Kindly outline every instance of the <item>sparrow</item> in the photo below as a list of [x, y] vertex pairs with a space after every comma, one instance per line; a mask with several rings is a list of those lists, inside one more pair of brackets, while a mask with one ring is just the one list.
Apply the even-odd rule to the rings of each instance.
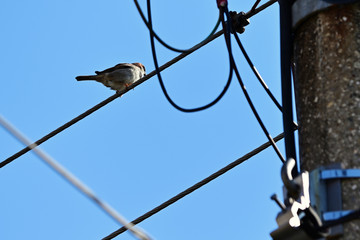
[[146, 75], [145, 68], [143, 64], [139, 63], [120, 63], [113, 67], [107, 69], [103, 71], [95, 71], [96, 75], [78, 76], [76, 78], [77, 81], [94, 80], [101, 83], [106, 86], [112, 88], [110, 89], [115, 90], [118, 92], [124, 90], [136, 81], [140, 79]]

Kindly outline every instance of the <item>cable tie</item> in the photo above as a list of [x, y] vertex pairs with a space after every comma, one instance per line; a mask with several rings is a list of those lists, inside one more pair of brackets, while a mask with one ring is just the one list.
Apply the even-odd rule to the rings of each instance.
[[245, 12], [242, 12], [238, 13], [235, 11], [230, 11], [230, 17], [232, 21], [233, 26], [233, 30], [232, 33], [234, 33], [234, 30], [240, 34], [244, 33], [245, 31], [245, 26], [249, 25], [250, 21], [246, 16]]

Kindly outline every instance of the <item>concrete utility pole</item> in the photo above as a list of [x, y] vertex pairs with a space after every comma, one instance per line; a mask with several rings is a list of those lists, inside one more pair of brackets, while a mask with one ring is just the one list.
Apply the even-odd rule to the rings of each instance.
[[[320, 166], [324, 166], [340, 162], [343, 168], [360, 168], [360, 5], [359, 0], [355, 3], [333, 5], [320, 0], [297, 0], [293, 7], [294, 43], [294, 66], [295, 93], [299, 128], [300, 164], [301, 170], [310, 171]], [[350, 180], [342, 180], [342, 197], [344, 210], [356, 209], [360, 208], [360, 178]], [[360, 220], [344, 224], [344, 234], [341, 239], [360, 240]]]

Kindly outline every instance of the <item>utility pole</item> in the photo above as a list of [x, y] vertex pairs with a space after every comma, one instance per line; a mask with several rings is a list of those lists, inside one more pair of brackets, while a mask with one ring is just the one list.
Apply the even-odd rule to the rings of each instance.
[[[359, 1], [343, 4], [352, 1], [331, 0], [326, 1], [318, 0], [297, 0], [292, 8], [293, 20], [294, 48], [293, 52], [294, 70], [295, 94], [299, 132], [300, 169], [310, 171], [319, 167], [341, 162], [342, 168], [360, 168], [360, 5]], [[342, 189], [342, 210], [360, 209], [360, 179], [342, 179], [341, 183]], [[354, 240], [360, 240], [360, 219], [344, 224], [344, 235], [339, 239]]]

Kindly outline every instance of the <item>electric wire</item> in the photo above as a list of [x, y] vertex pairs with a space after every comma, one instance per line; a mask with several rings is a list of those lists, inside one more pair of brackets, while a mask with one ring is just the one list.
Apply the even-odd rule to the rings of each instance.
[[[98, 104], [59, 127], [48, 134], [44, 136], [35, 142], [24, 148], [1, 162], [0, 163], [0, 169], [21, 156], [28, 152], [33, 148], [43, 143], [78, 122], [106, 105], [119, 97], [152, 77], [156, 74], [156, 71], [153, 71], [137, 81], [126, 89], [115, 94], [104, 100]], [[207, 39], [201, 42], [193, 47], [188, 51], [181, 54], [164, 64], [159, 68], [159, 71], [162, 71], [204, 46], [209, 43], [223, 34], [223, 30], [221, 30], [216, 33]], [[249, 18], [259, 13], [276, 2], [276, 0], [270, 0], [259, 7], [254, 10], [256, 11], [249, 12], [245, 14], [245, 18]]]
[[[149, 23], [146, 19], [144, 14], [137, 0], [134, 0], [135, 5], [143, 21], [147, 27], [149, 31], [151, 31], [155, 38], [165, 47], [172, 51], [182, 53], [190, 51], [192, 49], [181, 49], [175, 48], [169, 45], [160, 38], [156, 33], [152, 27], [152, 26], [150, 27]], [[211, 32], [205, 39], [205, 40], [209, 38], [215, 33], [218, 28], [220, 24], [220, 18], [218, 18], [217, 22], [215, 25], [215, 26]]]
[[[238, 80], [242, 90], [249, 105], [253, 113], [264, 133], [268, 139], [271, 143], [272, 146], [279, 158], [284, 164], [285, 160], [285, 159], [276, 145], [273, 139], [266, 128], [261, 119], [254, 105], [253, 104], [251, 99], [242, 80], [233, 57], [231, 47], [231, 38], [230, 36], [231, 28], [229, 32], [230, 33], [224, 34], [227, 48], [235, 74]], [[227, 24], [232, 22], [226, 5], [221, 11], [223, 11], [223, 14], [220, 14], [221, 19], [223, 27], [225, 28], [226, 23], [224, 19], [224, 13], [227, 17]], [[235, 31], [234, 34], [238, 34]]]
[[150, 34], [150, 38], [152, 54], [154, 63], [158, 78], [162, 91], [166, 98], [169, 103], [176, 109], [180, 111], [188, 113], [201, 111], [209, 108], [215, 105], [225, 94], [230, 86], [233, 74], [233, 69], [231, 63], [230, 66], [230, 70], [229, 74], [228, 79], [222, 91], [221, 92], [214, 100], [207, 104], [203, 106], [194, 108], [185, 108], [181, 107], [175, 103], [169, 95], [164, 84], [162, 77], [160, 73], [158, 63], [156, 51], [155, 47], [154, 36], [152, 29], [152, 22], [151, 5], [150, 0], [147, 0], [147, 4], [148, 20], [149, 26], [148, 24]]
[[[132, 221], [134, 225], [138, 224], [164, 209], [168, 207], [179, 200], [212, 181], [237, 166], [264, 150], [270, 146], [272, 142], [268, 141], [234, 161], [200, 181], [166, 201], [149, 211]], [[126, 228], [122, 227], [102, 239], [107, 240], [112, 239], [126, 231]], [[283, 133], [277, 135], [273, 140], [276, 142], [284, 138]]]
[[[235, 40], [236, 38], [237, 43], [247, 62], [250, 67], [258, 80], [268, 95], [274, 103], [278, 109], [282, 112], [283, 112], [282, 106], [280, 104], [270, 90], [266, 83], [263, 79], [260, 74], [251, 60], [244, 47], [240, 40], [239, 36], [236, 34], [234, 34]], [[294, 127], [296, 127], [299, 125], [295, 122], [293, 122]]]
[[262, 0], [256, 0], [256, 1], [252, 7], [250, 11], [250, 12], [255, 11], [256, 8], [261, 1]]
[[282, 112], [282, 107], [270, 90], [263, 79], [258, 71], [251, 60], [246, 51], [237, 34], [234, 34], [234, 36], [238, 45], [239, 45], [240, 49], [246, 60], [248, 64], [252, 70], [258, 80], [263, 87], [266, 92], [279, 110]]
[[[87, 186], [83, 183], [70, 172], [54, 159], [42, 150], [39, 148], [35, 148], [37, 149], [33, 149], [36, 155], [42, 160], [53, 170], [66, 180], [76, 189], [93, 202], [101, 209], [117, 222], [124, 226], [124, 228], [130, 231], [133, 235], [139, 239], [144, 240], [150, 240], [151, 238], [143, 231], [136, 227], [126, 219], [108, 204], [102, 200]], [[0, 125], [7, 131], [12, 135], [19, 141], [25, 145], [29, 145], [31, 142], [18, 130], [8, 121], [0, 115]], [[32, 148], [37, 147], [34, 144]]]

